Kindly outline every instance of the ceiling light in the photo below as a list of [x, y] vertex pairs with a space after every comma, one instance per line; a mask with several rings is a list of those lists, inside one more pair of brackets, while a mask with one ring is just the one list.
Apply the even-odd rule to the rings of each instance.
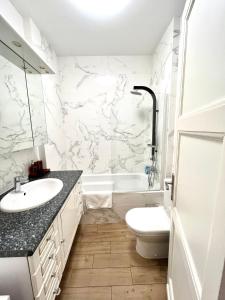
[[123, 10], [124, 10], [131, 0], [70, 0], [81, 12], [89, 16], [90, 17], [98, 19], [104, 19], [112, 17], [118, 14]]

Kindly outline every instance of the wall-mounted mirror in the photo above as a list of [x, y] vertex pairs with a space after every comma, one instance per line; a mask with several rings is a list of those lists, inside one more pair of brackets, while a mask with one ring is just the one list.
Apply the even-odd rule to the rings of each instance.
[[40, 74], [32, 67], [26, 63], [25, 64], [25, 68], [27, 85], [29, 102], [30, 107], [31, 121], [33, 136], [34, 144], [35, 146], [39, 146], [47, 143], [47, 130], [46, 125], [45, 110], [43, 92], [42, 79]]
[[0, 41], [0, 154], [12, 152], [33, 147], [33, 143], [31, 126], [29, 108], [29, 103], [27, 94], [26, 81], [24, 70], [24, 61]]
[[47, 143], [47, 135], [44, 103], [42, 81], [41, 75], [31, 66], [21, 58], [13, 51], [0, 41], [0, 154], [3, 154], [29, 148]]

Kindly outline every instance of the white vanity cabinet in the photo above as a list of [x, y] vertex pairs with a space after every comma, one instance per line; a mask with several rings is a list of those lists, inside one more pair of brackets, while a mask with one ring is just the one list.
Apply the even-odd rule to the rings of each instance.
[[28, 260], [31, 278], [33, 291], [34, 300], [53, 300], [60, 292], [59, 286], [63, 271], [67, 261], [68, 257], [81, 216], [83, 212], [83, 208], [81, 194], [81, 184], [79, 180], [73, 189], [50, 227], [33, 255], [33, 256], [28, 257]]

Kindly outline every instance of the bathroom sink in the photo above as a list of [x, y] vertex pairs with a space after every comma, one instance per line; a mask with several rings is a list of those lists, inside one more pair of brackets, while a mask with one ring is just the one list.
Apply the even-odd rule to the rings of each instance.
[[63, 186], [63, 182], [61, 180], [54, 178], [49, 178], [45, 179], [41, 179], [30, 182], [21, 186], [21, 191], [19, 192], [12, 191], [5, 195], [2, 199], [0, 203], [0, 210], [6, 212], [16, 212], [25, 211], [39, 206], [49, 201], [57, 195], [61, 190]]

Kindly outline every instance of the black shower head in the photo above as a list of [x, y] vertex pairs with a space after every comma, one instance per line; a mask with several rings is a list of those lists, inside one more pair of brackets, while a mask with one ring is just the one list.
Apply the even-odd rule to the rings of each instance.
[[143, 90], [147, 92], [151, 95], [153, 103], [153, 109], [152, 126], [152, 139], [151, 143], [152, 147], [152, 160], [153, 160], [155, 155], [157, 143], [156, 145], [156, 115], [158, 111], [157, 108], [157, 102], [155, 94], [153, 90], [148, 87], [144, 86], [140, 86], [137, 85], [133, 86], [133, 91], [131, 91], [131, 93], [137, 95], [141, 95], [140, 89], [141, 91]]
[[134, 90], [133, 89], [130, 93], [134, 95], [142, 96], [141, 95], [143, 94], [137, 90], [136, 91]]

